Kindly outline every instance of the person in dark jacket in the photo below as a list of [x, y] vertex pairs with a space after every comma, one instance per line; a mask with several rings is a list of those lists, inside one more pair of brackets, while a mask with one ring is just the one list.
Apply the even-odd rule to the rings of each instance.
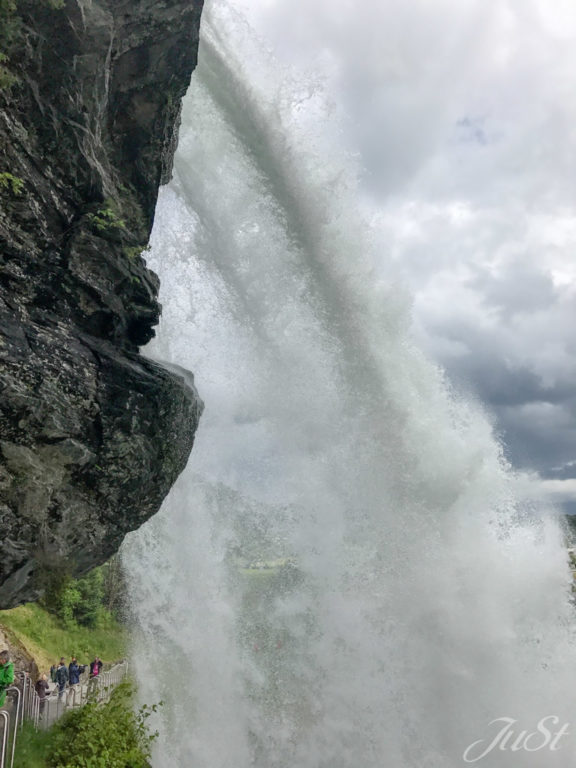
[[79, 684], [80, 680], [80, 675], [84, 673], [85, 667], [80, 665], [78, 665], [76, 657], [72, 657], [71, 663], [68, 668], [69, 678], [69, 685], [71, 686]]
[[56, 671], [56, 683], [58, 686], [59, 694], [59, 698], [62, 697], [67, 685], [69, 677], [68, 669], [66, 666], [64, 657], [60, 658], [60, 663]]
[[41, 718], [45, 707], [46, 698], [49, 687], [49, 683], [47, 681], [47, 677], [44, 673], [35, 684], [35, 690], [39, 698], [39, 710], [40, 716]]
[[52, 683], [56, 683], [56, 673], [58, 666], [55, 662], [50, 668], [50, 678]]

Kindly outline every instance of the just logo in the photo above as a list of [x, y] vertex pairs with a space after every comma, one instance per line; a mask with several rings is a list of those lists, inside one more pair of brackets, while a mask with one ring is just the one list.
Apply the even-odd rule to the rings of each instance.
[[481, 739], [469, 745], [463, 754], [463, 758], [466, 763], [475, 763], [480, 761], [494, 750], [517, 752], [521, 751], [534, 752], [546, 749], [557, 752], [560, 748], [560, 740], [569, 734], [569, 722], [558, 728], [561, 719], [556, 716], [552, 715], [541, 719], [533, 731], [521, 730], [515, 730], [518, 720], [507, 717], [498, 718], [490, 722], [489, 726], [498, 726], [498, 731], [491, 737]]

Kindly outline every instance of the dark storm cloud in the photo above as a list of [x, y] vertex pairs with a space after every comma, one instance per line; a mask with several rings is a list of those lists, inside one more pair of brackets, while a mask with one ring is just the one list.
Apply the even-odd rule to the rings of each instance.
[[[472, 323], [456, 323], [452, 321], [430, 328], [433, 339], [449, 340], [448, 350], [455, 345], [459, 351], [458, 355], [437, 354], [457, 389], [470, 394], [482, 403], [492, 417], [496, 432], [504, 447], [505, 455], [514, 467], [538, 473], [545, 480], [566, 481], [576, 479], [576, 379], [573, 373], [576, 366], [576, 357], [568, 344], [560, 345], [564, 358], [553, 374], [543, 368], [544, 373], [536, 372], [536, 362], [517, 353], [518, 335], [501, 333], [502, 326], [488, 327]], [[482, 304], [492, 304], [509, 317], [519, 310], [523, 312], [530, 306], [536, 311], [547, 312], [552, 295], [549, 290], [542, 291], [544, 299], [536, 292], [526, 300], [513, 294], [509, 297], [499, 284], [495, 293], [491, 293], [492, 281], [484, 280], [481, 288], [488, 300]], [[564, 496], [559, 488], [555, 500], [565, 512], [576, 513], [576, 501], [569, 498], [569, 488]], [[570, 327], [558, 327], [557, 333], [570, 334]]]
[[461, 354], [454, 356], [440, 354], [440, 360], [458, 389], [470, 393], [481, 402], [494, 417], [496, 428], [505, 446], [508, 457], [515, 466], [538, 471], [545, 477], [561, 477], [552, 473], [554, 468], [563, 467], [576, 459], [576, 389], [573, 377], [562, 373], [546, 380], [527, 363], [515, 362], [513, 352], [493, 328], [485, 329], [477, 325], [447, 323], [430, 329], [435, 338], [442, 338], [458, 345]]
[[499, 428], [510, 459], [518, 467], [536, 470], [544, 477], [554, 477], [554, 468], [575, 456], [576, 439], [576, 429], [574, 417], [574, 401], [559, 407], [551, 407], [547, 404], [537, 403], [528, 409], [510, 407], [506, 408], [494, 407]]
[[480, 328], [467, 326], [463, 324], [446, 327], [432, 327], [431, 331], [435, 334], [460, 345], [466, 352], [454, 357], [444, 357], [440, 360], [449, 371], [456, 385], [476, 394], [480, 400], [495, 408], [506, 408], [536, 403], [547, 403], [553, 405], [562, 405], [571, 401], [574, 397], [574, 384], [572, 380], [558, 379], [547, 383], [526, 364], [516, 364], [511, 360], [505, 347], [499, 349], [492, 333], [483, 333]]

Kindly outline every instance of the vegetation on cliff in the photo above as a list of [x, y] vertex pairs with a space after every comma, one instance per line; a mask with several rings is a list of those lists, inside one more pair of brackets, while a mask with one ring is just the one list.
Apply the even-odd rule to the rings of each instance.
[[85, 578], [75, 579], [67, 573], [51, 581], [41, 602], [28, 604], [17, 608], [0, 612], [0, 625], [8, 636], [31, 657], [35, 660], [39, 670], [44, 672], [63, 655], [68, 658], [75, 654], [81, 662], [86, 663], [97, 655], [106, 662], [113, 662], [126, 657], [128, 634], [124, 622], [125, 586], [118, 558], [113, 558], [110, 562], [92, 571]]

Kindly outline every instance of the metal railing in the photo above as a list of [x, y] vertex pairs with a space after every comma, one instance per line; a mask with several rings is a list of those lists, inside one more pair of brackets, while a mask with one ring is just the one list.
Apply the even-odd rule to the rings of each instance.
[[0, 768], [12, 768], [14, 762], [15, 750], [18, 733], [22, 728], [25, 719], [31, 721], [35, 728], [47, 729], [68, 711], [83, 706], [89, 701], [104, 703], [108, 701], [114, 689], [126, 677], [128, 670], [128, 662], [122, 662], [112, 666], [109, 670], [100, 672], [98, 676], [90, 678], [83, 673], [78, 684], [70, 686], [61, 693], [57, 688], [42, 699], [38, 696], [31, 678], [27, 672], [20, 673], [20, 682], [6, 689], [7, 698], [10, 694], [10, 709], [0, 709]]
[[[13, 693], [15, 697], [15, 715], [12, 718], [9, 712], [4, 709], [0, 710], [0, 715], [3, 722], [3, 731], [0, 740], [0, 768], [4, 768], [9, 764], [11, 768], [14, 762], [16, 741], [19, 725], [21, 728], [23, 710], [22, 706], [22, 692], [15, 684], [6, 689], [6, 697]], [[10, 726], [11, 718], [13, 721], [12, 733], [10, 733]], [[13, 711], [14, 709], [14, 703], [11, 702]], [[8, 758], [10, 758], [10, 762], [8, 764]]]
[[0, 718], [3, 722], [3, 729], [0, 744], [0, 766], [4, 768], [5, 764], [5, 760], [6, 752], [8, 744], [9, 724], [9, 716], [8, 712], [4, 710], [0, 710]]

